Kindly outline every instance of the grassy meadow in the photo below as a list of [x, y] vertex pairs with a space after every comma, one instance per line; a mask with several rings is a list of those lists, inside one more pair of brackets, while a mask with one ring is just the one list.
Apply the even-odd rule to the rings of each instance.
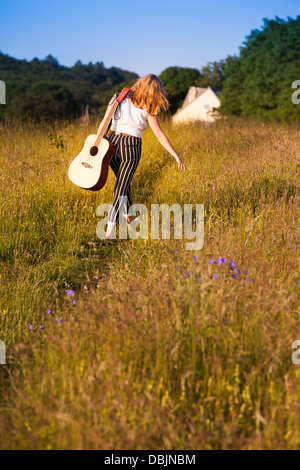
[[96, 209], [100, 203], [111, 203], [115, 178], [111, 171], [105, 189], [95, 193], [75, 187], [67, 178], [68, 166], [81, 149], [87, 135], [96, 132], [99, 122], [90, 122], [87, 126], [63, 122], [1, 125], [0, 210], [0, 338], [7, 346], [7, 365], [0, 366], [0, 449], [300, 449], [300, 367], [292, 363], [292, 341], [300, 339], [299, 254], [300, 124], [279, 124], [246, 119], [227, 119], [211, 125], [199, 124], [176, 127], [165, 121], [163, 128], [187, 165], [186, 174], [178, 172], [176, 163], [159, 144], [149, 128], [144, 134], [142, 158], [132, 185], [133, 200], [149, 206], [154, 203], [205, 204], [205, 243], [200, 251], [186, 251], [185, 240], [99, 240], [96, 235]]

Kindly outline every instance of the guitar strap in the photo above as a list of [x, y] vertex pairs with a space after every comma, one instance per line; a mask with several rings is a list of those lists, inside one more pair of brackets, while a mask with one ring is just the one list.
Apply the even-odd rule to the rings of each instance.
[[[111, 120], [108, 127], [106, 132], [105, 135], [107, 138], [108, 136], [111, 128], [112, 122], [112, 118]], [[120, 102], [119, 105], [127, 95], [129, 93], [130, 89], [129, 89], [125, 87], [124, 87], [122, 91], [127, 91], [126, 95], [124, 97]], [[114, 99], [117, 99], [121, 92], [121, 90], [118, 90], [116, 93], [116, 98]], [[119, 106], [118, 106], [115, 111], [116, 112]]]
[[108, 137], [111, 127], [112, 123], [112, 119], [109, 124], [108, 128], [105, 134], [105, 137]]

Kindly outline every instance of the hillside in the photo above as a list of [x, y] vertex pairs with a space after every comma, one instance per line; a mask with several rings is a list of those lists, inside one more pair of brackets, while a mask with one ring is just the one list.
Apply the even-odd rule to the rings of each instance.
[[84, 65], [79, 60], [72, 68], [61, 65], [50, 55], [44, 60], [34, 59], [30, 62], [13, 58], [0, 52], [0, 79], [6, 82], [7, 88], [7, 106], [0, 106], [0, 116], [23, 116], [30, 115], [36, 119], [47, 116], [54, 117], [71, 117], [81, 112], [83, 106], [89, 105], [90, 114], [95, 114], [101, 112], [114, 91], [123, 85], [131, 83], [137, 79], [138, 75], [132, 72], [126, 71], [116, 67], [106, 68], [102, 62]]

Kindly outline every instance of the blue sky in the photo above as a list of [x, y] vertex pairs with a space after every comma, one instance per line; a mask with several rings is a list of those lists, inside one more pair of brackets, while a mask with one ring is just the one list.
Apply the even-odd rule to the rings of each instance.
[[175, 65], [200, 69], [210, 61], [223, 59], [230, 55], [239, 54], [239, 47], [251, 31], [262, 26], [262, 18], [275, 18], [276, 15], [284, 19], [300, 15], [300, 0], [216, 0], [212, 1], [206, 0], [151, 0], [110, 1], [94, 0], [0, 0], [0, 51], [16, 58], [31, 60], [35, 57], [43, 59], [50, 53], [63, 65], [72, 66], [79, 59], [84, 63], [102, 61], [106, 67], [117, 66], [143, 75], [151, 72], [157, 74], [169, 66]]

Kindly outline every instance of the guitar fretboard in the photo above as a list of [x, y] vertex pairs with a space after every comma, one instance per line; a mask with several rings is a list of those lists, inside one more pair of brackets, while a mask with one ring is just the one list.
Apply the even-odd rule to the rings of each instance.
[[119, 104], [120, 103], [121, 103], [128, 93], [129, 93], [130, 89], [126, 87], [124, 87], [120, 94], [117, 96], [108, 115], [103, 124], [102, 130], [101, 130], [96, 139], [94, 146], [98, 147], [98, 146], [105, 134], [114, 113]]
[[94, 144], [97, 147], [104, 136], [106, 132], [113, 115], [115, 111], [119, 104], [117, 101], [115, 101], [108, 115], [103, 124], [103, 128], [102, 129], [98, 135]]

